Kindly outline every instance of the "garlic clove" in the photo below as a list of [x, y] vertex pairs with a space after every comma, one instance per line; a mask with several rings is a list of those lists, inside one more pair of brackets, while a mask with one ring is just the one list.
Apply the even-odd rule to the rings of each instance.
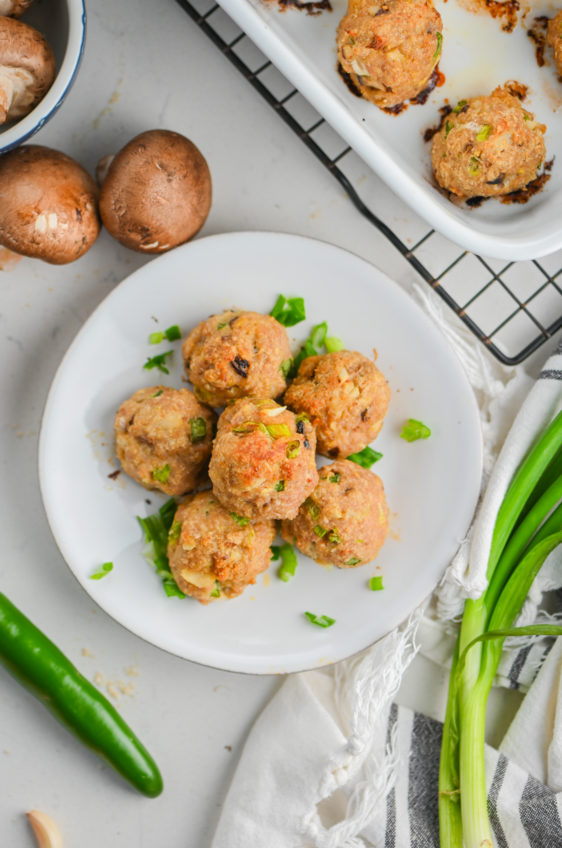
[[51, 817], [37, 809], [26, 813], [29, 822], [37, 841], [38, 848], [63, 848], [62, 836], [58, 827]]

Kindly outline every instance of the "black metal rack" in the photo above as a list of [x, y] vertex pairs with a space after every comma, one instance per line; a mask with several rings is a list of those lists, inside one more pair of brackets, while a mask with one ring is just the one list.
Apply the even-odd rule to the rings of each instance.
[[[401, 206], [402, 214], [395, 214], [392, 226], [376, 215], [366, 197], [390, 197], [389, 190], [272, 64], [267, 58], [213, 0], [178, 0], [180, 5], [200, 28], [339, 182], [358, 211], [380, 231], [499, 361], [511, 365], [520, 363], [562, 327], [562, 250], [540, 260], [509, 262], [485, 258], [463, 250], [432, 229], [392, 195], [392, 207]], [[413, 220], [407, 237], [397, 232], [396, 221]]]

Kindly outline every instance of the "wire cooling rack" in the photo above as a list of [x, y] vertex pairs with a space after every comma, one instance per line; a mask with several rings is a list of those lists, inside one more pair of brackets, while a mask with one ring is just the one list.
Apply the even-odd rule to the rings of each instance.
[[[435, 231], [393, 194], [220, 7], [212, 0], [178, 0], [179, 4], [228, 59], [339, 182], [359, 212], [379, 230], [497, 358], [505, 364], [519, 364], [562, 327], [562, 250], [540, 260], [510, 262], [479, 256], [463, 250]], [[372, 210], [375, 206], [384, 210], [385, 222]]]

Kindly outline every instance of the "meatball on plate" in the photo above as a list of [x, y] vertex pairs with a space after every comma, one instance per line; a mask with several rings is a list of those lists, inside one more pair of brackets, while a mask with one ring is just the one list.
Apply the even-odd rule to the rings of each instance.
[[240, 399], [225, 409], [219, 420], [209, 468], [209, 473], [216, 498], [226, 507], [245, 517], [281, 519], [294, 517], [302, 503], [314, 488], [318, 479], [315, 458], [316, 437], [314, 429], [306, 416], [300, 416], [271, 400]]

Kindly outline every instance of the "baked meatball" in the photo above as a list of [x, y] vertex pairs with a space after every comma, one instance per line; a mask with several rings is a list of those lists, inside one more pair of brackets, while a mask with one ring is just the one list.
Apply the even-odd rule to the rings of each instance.
[[299, 416], [272, 400], [239, 399], [225, 409], [218, 422], [217, 434], [214, 442], [209, 471], [215, 495], [225, 508], [245, 517], [278, 519], [294, 517], [302, 503], [315, 487], [318, 477], [315, 461], [316, 438], [313, 427], [305, 416]]
[[320, 469], [319, 481], [312, 495], [303, 503], [295, 519], [282, 521], [282, 536], [305, 554], [321, 564], [331, 564], [344, 568], [362, 565], [374, 559], [385, 540], [388, 530], [388, 510], [382, 482], [379, 477], [368, 470], [348, 460], [341, 460]]
[[442, 39], [442, 19], [429, 0], [351, 0], [346, 14], [339, 24], [337, 35], [338, 58], [342, 68], [349, 75], [363, 97], [382, 108], [389, 108], [415, 97], [427, 87], [433, 71], [440, 58]]
[[547, 32], [547, 42], [553, 49], [553, 53], [554, 63], [559, 75], [562, 75], [562, 11], [560, 11], [553, 18], [548, 21]]
[[216, 417], [214, 412], [201, 404], [189, 390], [169, 388], [160, 385], [139, 390], [123, 403], [116, 414], [114, 424], [117, 455], [126, 473], [146, 488], [159, 490], [169, 495], [178, 495], [194, 490], [209, 460]]
[[242, 519], [221, 506], [209, 490], [192, 496], [178, 507], [170, 530], [168, 546], [168, 558], [173, 576], [180, 590], [204, 604], [222, 597], [230, 598], [240, 595], [248, 585], [255, 583], [256, 576], [268, 568], [271, 558], [270, 546], [275, 536], [275, 525], [273, 521], [263, 520], [252, 523], [247, 519]]
[[292, 360], [288, 336], [284, 327], [269, 315], [232, 310], [212, 316], [195, 327], [184, 341], [182, 349], [187, 377], [193, 385], [197, 396], [200, 400], [213, 406], [223, 406], [233, 399], [241, 397], [275, 398], [282, 394], [286, 386], [286, 374]]
[[344, 457], [361, 450], [373, 440], [380, 431], [390, 401], [390, 390], [385, 378], [372, 361], [359, 352], [345, 350], [318, 356], [312, 356], [303, 360], [294, 381], [285, 393], [284, 402], [297, 413], [305, 413], [315, 428], [318, 453], [331, 458]]
[[432, 145], [432, 162], [435, 179], [444, 189], [461, 198], [484, 197], [504, 195], [522, 188], [536, 178], [545, 158], [545, 146], [543, 137], [546, 127], [535, 120], [533, 115], [523, 107], [519, 99], [504, 88], [498, 87], [490, 95], [461, 100], [447, 117], [439, 131], [434, 135]]

